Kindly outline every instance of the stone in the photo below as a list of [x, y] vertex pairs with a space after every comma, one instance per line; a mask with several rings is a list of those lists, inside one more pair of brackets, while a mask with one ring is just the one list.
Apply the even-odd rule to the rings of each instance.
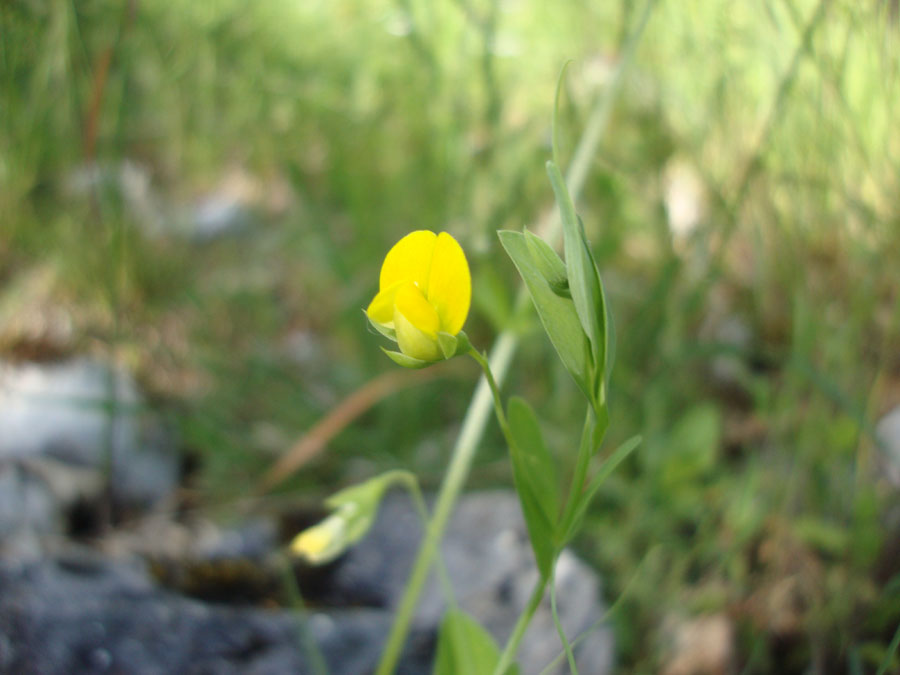
[[50, 461], [64, 467], [103, 473], [107, 449], [112, 448], [112, 488], [114, 497], [125, 505], [148, 506], [170, 494], [178, 481], [179, 463], [169, 435], [161, 423], [147, 409], [133, 379], [125, 373], [94, 360], [79, 358], [59, 363], [0, 363], [0, 462]]
[[56, 499], [48, 485], [43, 481], [30, 474], [25, 468], [15, 463], [0, 463], [0, 542], [7, 542], [24, 533], [31, 532], [42, 535], [62, 532], [63, 526]]
[[890, 411], [880, 419], [876, 426], [876, 432], [883, 470], [883, 474], [894, 487], [900, 490], [900, 405]]
[[[313, 672], [299, 632], [303, 625], [321, 652], [332, 674], [349, 675], [374, 671], [420, 542], [422, 527], [409, 497], [392, 493], [385, 501], [369, 534], [342, 558], [323, 568], [300, 570], [300, 584], [309, 612], [265, 608], [283, 594], [277, 530], [273, 521], [258, 516], [235, 529], [221, 529], [205, 521], [190, 527], [172, 522], [167, 527], [160, 512], [145, 518], [146, 527], [107, 534], [104, 554], [62, 544], [63, 554], [39, 558], [0, 558], [0, 672], [83, 673], [123, 672], [252, 673]], [[442, 547], [442, 560], [460, 606], [479, 621], [503, 645], [527, 601], [537, 576], [517, 498], [512, 492], [466, 494], [456, 507]], [[600, 675], [612, 671], [613, 633], [601, 620], [605, 612], [598, 577], [568, 550], [559, 559], [556, 576], [559, 614], [570, 640], [587, 630], [587, 636], [575, 649], [580, 671]], [[431, 673], [439, 624], [447, 605], [440, 585], [435, 577], [427, 584], [397, 672], [406, 675]], [[526, 675], [541, 672], [562, 650], [546, 601], [537, 611], [516, 659]], [[167, 559], [171, 573], [159, 575], [159, 562]], [[552, 673], [566, 673], [564, 660], [560, 663]], [[207, 571], [206, 583], [193, 573]]]
[[[298, 614], [289, 611], [210, 605], [177, 596], [152, 584], [138, 564], [79, 555], [23, 565], [0, 564], [0, 669], [4, 672], [32, 672], [49, 674], [127, 672], [139, 675], [163, 673], [270, 674], [313, 672], [300, 644]], [[375, 661], [390, 624], [390, 616], [375, 609], [311, 615], [307, 625], [333, 675], [354, 675], [368, 670]]]

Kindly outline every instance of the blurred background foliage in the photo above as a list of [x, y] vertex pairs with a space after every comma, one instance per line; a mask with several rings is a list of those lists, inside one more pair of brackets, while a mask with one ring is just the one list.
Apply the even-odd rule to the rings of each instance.
[[[606, 88], [641, 7], [630, 2], [541, 3], [527, 0], [357, 1], [6, 0], [0, 5], [0, 351], [6, 359], [55, 359], [88, 352], [128, 365], [180, 429], [192, 470], [184, 490], [187, 503], [228, 518], [281, 455], [355, 390], [395, 367], [382, 355], [360, 312], [375, 291], [382, 255], [410, 229], [450, 230], [468, 251], [477, 289], [467, 332], [483, 348], [508, 321], [517, 280], [493, 233], [538, 224], [553, 204], [545, 173], [554, 82], [564, 60], [574, 59], [565, 83], [562, 121], [564, 158], [570, 156], [591, 110]], [[771, 0], [756, 3], [694, 0], [656, 3], [586, 183], [580, 208], [608, 287], [618, 330], [610, 445], [640, 432], [645, 443], [608, 483], [577, 546], [605, 578], [623, 671], [677, 673], [679, 652], [702, 616], [726, 627], [727, 661], [739, 672], [849, 672], [900, 671], [894, 638], [900, 619], [900, 559], [897, 488], [886, 482], [873, 425], [900, 400], [900, 251], [897, 3], [878, 0]], [[477, 374], [474, 364], [451, 362], [423, 379], [392, 379], [352, 423], [337, 422], [327, 443], [274, 491], [314, 500], [347, 483], [392, 467], [412, 468], [428, 487], [438, 482]], [[577, 393], [531, 317], [507, 387], [533, 401], [563, 462], [571, 461], [580, 425]], [[474, 489], [511, 484], [502, 438], [491, 429], [469, 483]]]

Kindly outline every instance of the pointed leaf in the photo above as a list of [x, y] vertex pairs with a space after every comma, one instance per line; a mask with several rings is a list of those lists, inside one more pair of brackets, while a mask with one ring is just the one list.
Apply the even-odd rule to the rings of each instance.
[[571, 299], [561, 297], [554, 293], [544, 277], [535, 265], [523, 234], [506, 230], [498, 232], [501, 243], [518, 270], [525, 283], [544, 328], [566, 368], [586, 395], [592, 399], [587, 363], [588, 343]]
[[491, 675], [500, 658], [500, 651], [491, 635], [470, 616], [459, 609], [452, 609], [447, 611], [442, 621], [439, 633], [437, 651], [433, 675]]
[[382, 347], [382, 351], [397, 364], [403, 367], [413, 369], [420, 369], [432, 364], [432, 362], [418, 359], [406, 355], [401, 352], [388, 350]]
[[608, 382], [615, 361], [617, 346], [616, 330], [613, 312], [605, 297], [603, 290], [602, 279], [601, 280], [601, 291], [603, 296], [606, 313], [606, 324], [605, 328], [607, 345], [606, 343], [605, 370], [605, 379]]
[[568, 273], [569, 285], [580, 322], [596, 351], [601, 343], [599, 310], [600, 304], [599, 279], [588, 248], [571, 198], [563, 178], [556, 164], [549, 160], [546, 166], [560, 212], [564, 237], [565, 261]]
[[566, 544], [579, 528], [589, 505], [593, 500], [602, 485], [609, 476], [638, 446], [641, 442], [641, 436], [635, 436], [626, 441], [609, 456], [589, 482], [588, 486], [582, 494], [573, 520], [562, 541]]
[[611, 313], [606, 298], [601, 276], [586, 236], [582, 219], [578, 215], [579, 232], [583, 242], [583, 247], [589, 258], [589, 262], [597, 282], [598, 296], [594, 299], [598, 303], [596, 315], [598, 323], [598, 343], [595, 347], [595, 355], [594, 362], [596, 367], [595, 376], [595, 391], [599, 393], [601, 387], [605, 387], [611, 368], [612, 362], [610, 358], [610, 335], [612, 330], [611, 319]]
[[449, 359], [457, 354], [458, 341], [456, 337], [448, 333], [440, 331], [437, 335], [437, 342], [445, 359]]
[[509, 400], [507, 413], [510, 429], [516, 445], [511, 450], [514, 479], [540, 574], [546, 577], [550, 574], [555, 553], [554, 537], [559, 510], [559, 488], [555, 463], [543, 440], [537, 417], [528, 403], [523, 398], [513, 397]]
[[416, 482], [415, 476], [408, 471], [392, 470], [379, 475], [361, 483], [343, 489], [335, 493], [325, 500], [325, 505], [329, 508], [344, 514], [349, 519], [346, 536], [348, 545], [356, 542], [366, 534], [373, 523], [382, 499], [388, 489], [397, 485], [407, 484]]
[[455, 352], [453, 356], [463, 355], [470, 351], [472, 347], [469, 339], [467, 335], [464, 331], [461, 331], [456, 334], [455, 338], [457, 342]]
[[[367, 320], [372, 328], [373, 328], [382, 335], [395, 342], [396, 342], [396, 333], [395, 329], [386, 325], [374, 321], [366, 315]], [[365, 310], [363, 310], [363, 311], [365, 315]]]
[[526, 229], [524, 233], [526, 243], [531, 253], [534, 264], [556, 294], [562, 297], [570, 298], [571, 294], [569, 290], [566, 266], [562, 260], [549, 244]]

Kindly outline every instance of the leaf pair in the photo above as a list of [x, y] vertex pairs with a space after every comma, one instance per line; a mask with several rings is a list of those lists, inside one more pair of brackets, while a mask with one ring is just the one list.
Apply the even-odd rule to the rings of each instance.
[[599, 271], [584, 232], [583, 223], [576, 213], [574, 205], [558, 166], [552, 161], [547, 161], [547, 170], [559, 209], [563, 228], [565, 259], [568, 285], [579, 322], [591, 345], [589, 379], [591, 383], [590, 398], [596, 410], [605, 400], [605, 388], [611, 363], [608, 362], [609, 342], [608, 308]]
[[502, 231], [498, 233], [501, 243], [522, 276], [546, 332], [565, 366], [588, 399], [599, 417], [606, 400], [606, 384], [611, 367], [610, 348], [611, 321], [602, 283], [597, 266], [564, 181], [556, 164], [550, 161], [547, 168], [561, 215], [564, 237], [565, 263], [547, 242], [529, 232]]
[[498, 233], [501, 243], [513, 262], [526, 285], [543, 327], [564, 365], [579, 387], [588, 398], [592, 400], [588, 366], [589, 360], [590, 344], [580, 322], [573, 300], [563, 293], [563, 288], [569, 288], [567, 275], [564, 286], [560, 276], [565, 269], [563, 262], [547, 243], [529, 232], [522, 233], [504, 230]]

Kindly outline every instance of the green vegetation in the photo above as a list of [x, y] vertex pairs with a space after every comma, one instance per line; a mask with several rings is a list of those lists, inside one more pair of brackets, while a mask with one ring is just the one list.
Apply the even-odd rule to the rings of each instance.
[[[237, 511], [283, 452], [359, 387], [395, 367], [375, 346], [361, 311], [373, 296], [384, 251], [410, 229], [450, 230], [461, 242], [472, 265], [474, 310], [465, 331], [481, 346], [511, 322], [516, 272], [502, 250], [495, 230], [537, 226], [554, 202], [546, 176], [554, 86], [562, 62], [572, 58], [560, 107], [561, 163], [565, 165], [644, 5], [627, 2], [551, 3], [490, 0], [311, 2], [33, 0], [0, 4], [0, 354], [5, 358], [53, 358], [87, 351], [131, 367], [175, 422], [198, 465], [190, 501], [225, 518]], [[880, 474], [873, 424], [900, 399], [900, 209], [900, 145], [895, 112], [900, 101], [900, 30], [893, 2], [778, 0], [756, 3], [696, 0], [656, 3], [577, 205], [602, 273], [618, 336], [610, 385], [610, 450], [638, 433], [644, 441], [603, 484], [574, 546], [603, 574], [623, 672], [655, 672], [672, 661], [680, 630], [694, 616], [724, 616], [733, 629], [737, 672], [900, 672], [895, 636], [900, 620], [900, 562], [888, 515], [899, 499]], [[439, 480], [478, 372], [472, 363], [457, 359], [422, 377], [396, 377], [354, 423], [346, 424], [274, 491], [314, 501], [362, 478], [393, 468], [411, 469], [431, 489]], [[538, 409], [549, 446], [577, 449], [582, 417], [579, 392], [530, 313], [521, 344], [510, 384]], [[187, 235], [197, 199], [222, 191], [240, 201], [248, 224], [227, 236]], [[493, 426], [479, 450], [470, 488], [512, 482], [501, 433]]]

